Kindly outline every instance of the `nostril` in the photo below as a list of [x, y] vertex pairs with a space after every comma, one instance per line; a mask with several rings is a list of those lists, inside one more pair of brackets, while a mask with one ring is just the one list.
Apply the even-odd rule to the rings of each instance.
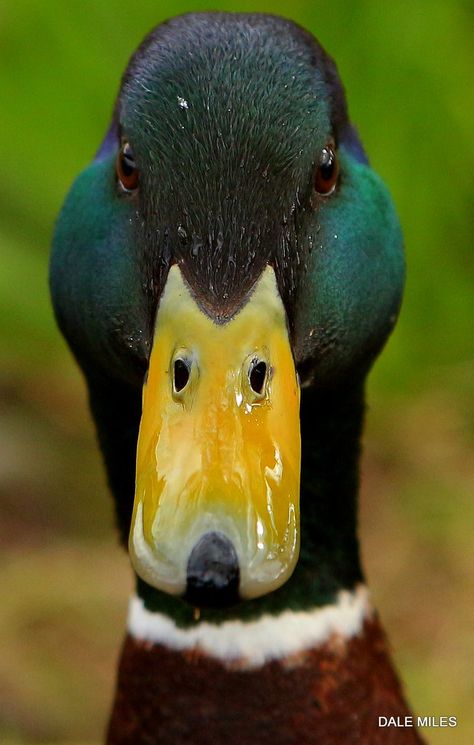
[[256, 394], [260, 395], [263, 393], [267, 371], [267, 364], [263, 361], [259, 361], [256, 359], [252, 360], [251, 367], [249, 373], [249, 379], [250, 385], [252, 389]]
[[174, 361], [174, 365], [173, 372], [174, 373], [173, 384], [175, 392], [179, 393], [181, 391], [185, 388], [189, 380], [190, 374], [189, 364], [183, 360], [183, 359], [179, 358]]
[[210, 532], [201, 537], [193, 549], [188, 560], [186, 599], [191, 603], [199, 607], [222, 607], [237, 602], [238, 598], [239, 576], [239, 568], [237, 555], [234, 547], [230, 540], [223, 534], [215, 532]]

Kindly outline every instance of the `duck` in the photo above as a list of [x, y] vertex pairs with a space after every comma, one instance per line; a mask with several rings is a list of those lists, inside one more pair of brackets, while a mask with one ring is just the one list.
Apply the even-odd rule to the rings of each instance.
[[229, 745], [364, 745], [421, 743], [388, 647], [388, 643], [365, 582], [357, 534], [357, 496], [367, 374], [394, 327], [401, 303], [405, 275], [402, 232], [390, 194], [371, 166], [349, 115], [345, 93], [334, 62], [313, 35], [288, 19], [264, 14], [205, 12], [175, 17], [153, 29], [133, 54], [122, 77], [110, 126], [93, 160], [74, 181], [56, 223], [50, 266], [51, 296], [58, 325], [84, 375], [123, 544], [128, 550], [135, 579], [106, 745], [168, 745], [222, 743]]

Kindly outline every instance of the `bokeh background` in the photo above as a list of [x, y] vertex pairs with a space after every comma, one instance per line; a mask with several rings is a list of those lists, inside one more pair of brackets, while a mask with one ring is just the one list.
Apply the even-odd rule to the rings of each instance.
[[[474, 372], [473, 294], [474, 194], [473, 4], [471, 0], [332, 0], [219, 1], [214, 9], [279, 12], [310, 28], [336, 59], [347, 89], [351, 111], [373, 163], [392, 191], [406, 235], [408, 278], [400, 324], [370, 378], [361, 503], [360, 531], [367, 573], [411, 701], [418, 714], [458, 716], [458, 728], [425, 731], [432, 744], [469, 745], [474, 741], [474, 507], [473, 416]], [[179, 12], [213, 7], [206, 2], [4, 0], [0, 5], [0, 547], [2, 601], [0, 605], [0, 744], [99, 744], [112, 697], [115, 668], [131, 584], [127, 558], [118, 547], [111, 506], [88, 412], [83, 383], [54, 324], [47, 291], [48, 251], [54, 220], [71, 180], [91, 157], [107, 126], [119, 78], [131, 52], [155, 23]]]

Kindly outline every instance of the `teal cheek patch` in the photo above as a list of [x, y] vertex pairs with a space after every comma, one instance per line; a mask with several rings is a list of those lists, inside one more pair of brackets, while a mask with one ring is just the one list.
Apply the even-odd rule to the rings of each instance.
[[115, 370], [120, 377], [127, 375], [127, 368], [118, 358], [117, 348], [130, 348], [131, 354], [140, 355], [144, 340], [139, 335], [144, 333], [146, 315], [141, 305], [143, 295], [133, 234], [134, 206], [129, 202], [117, 197], [115, 190], [114, 159], [112, 155], [99, 161], [95, 161], [79, 175], [71, 188], [56, 224], [50, 267], [50, 287], [55, 313], [60, 327], [77, 357], [83, 360], [100, 360], [107, 370]]
[[341, 150], [341, 184], [338, 193], [322, 202], [314, 217], [319, 223], [319, 232], [314, 225], [313, 248], [302, 284], [301, 295], [307, 299], [303, 307], [299, 307], [295, 323], [296, 357], [299, 363], [314, 356], [313, 375], [323, 376], [342, 373], [352, 367], [371, 361], [382, 346], [394, 325], [401, 301], [404, 282], [403, 240], [399, 223], [388, 190], [373, 170]]

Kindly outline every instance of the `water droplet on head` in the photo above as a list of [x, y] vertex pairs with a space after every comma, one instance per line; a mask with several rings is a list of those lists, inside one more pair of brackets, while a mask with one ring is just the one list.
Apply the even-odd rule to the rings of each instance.
[[180, 96], [177, 97], [178, 105], [181, 109], [185, 110], [189, 109], [189, 105], [187, 100], [184, 98]]

